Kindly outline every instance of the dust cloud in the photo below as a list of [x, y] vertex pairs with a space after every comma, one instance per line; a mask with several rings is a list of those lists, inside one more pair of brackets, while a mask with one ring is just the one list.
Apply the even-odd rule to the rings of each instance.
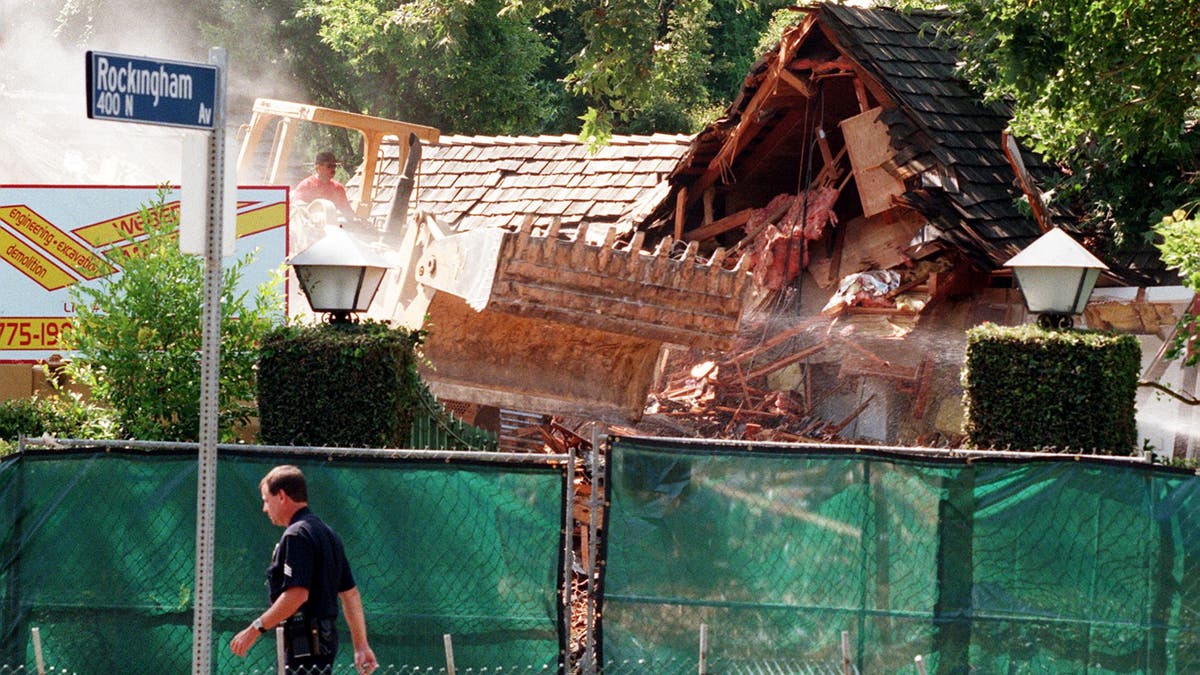
[[[93, 185], [151, 185], [180, 182], [182, 137], [199, 132], [159, 126], [88, 119], [86, 113], [85, 52], [91, 50], [207, 64], [208, 50], [194, 46], [202, 43], [200, 23], [187, 3], [157, 0], [0, 0], [0, 105], [0, 145], [5, 151], [0, 166], [0, 184]], [[264, 64], [239, 64], [230, 59], [230, 100], [253, 100], [238, 96], [234, 86], [247, 91], [286, 91], [279, 76], [269, 75]], [[226, 122], [232, 127], [248, 122], [249, 111], [231, 108]], [[270, 81], [269, 86], [257, 87], [244, 76], [250, 72]]]

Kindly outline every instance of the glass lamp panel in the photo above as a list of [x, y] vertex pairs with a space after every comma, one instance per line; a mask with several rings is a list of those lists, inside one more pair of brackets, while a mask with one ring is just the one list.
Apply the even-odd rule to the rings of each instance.
[[1080, 284], [1085, 275], [1091, 277], [1093, 285], [1099, 270], [1075, 267], [1063, 268], [1041, 267], [1015, 267], [1014, 273], [1024, 297], [1028, 310], [1033, 313], [1078, 314], [1082, 309], [1076, 311], [1077, 297], [1081, 303], [1086, 304], [1087, 294], [1080, 294]]
[[1086, 306], [1101, 270], [1096, 268], [1086, 268], [1084, 276], [1082, 280], [1082, 286], [1075, 306], [1073, 312], [1075, 314], [1082, 314]]
[[364, 268], [326, 265], [299, 265], [295, 267], [298, 279], [314, 312], [357, 311], [356, 298]]
[[367, 311], [380, 285], [387, 270], [381, 267], [368, 267], [362, 268], [364, 272], [361, 287], [354, 310], [363, 312]]

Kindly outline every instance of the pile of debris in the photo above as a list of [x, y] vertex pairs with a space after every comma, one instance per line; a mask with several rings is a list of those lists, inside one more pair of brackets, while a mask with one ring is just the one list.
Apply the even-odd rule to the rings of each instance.
[[817, 318], [714, 359], [711, 354], [685, 352], [672, 359], [657, 391], [651, 395], [643, 421], [638, 425], [637, 432], [718, 439], [793, 442], [853, 442], [840, 434], [872, 403], [870, 397], [840, 420], [826, 420], [815, 414], [811, 378], [805, 377], [797, 389], [772, 387], [768, 381], [771, 374], [804, 362], [811, 357], [830, 348], [857, 349], [853, 342], [830, 334], [817, 340], [799, 340], [805, 346], [795, 347], [796, 337], [811, 330]]

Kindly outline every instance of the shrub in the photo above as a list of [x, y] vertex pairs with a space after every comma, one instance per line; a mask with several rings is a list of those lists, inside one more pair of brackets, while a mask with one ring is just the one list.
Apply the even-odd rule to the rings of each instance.
[[259, 358], [258, 395], [262, 440], [263, 444], [359, 447], [403, 447], [407, 444], [420, 385], [415, 351], [422, 338], [422, 332], [396, 329], [375, 321], [358, 324], [330, 324], [315, 326], [288, 326], [274, 330], [264, 341]]
[[[16, 399], [0, 402], [0, 444], [9, 445], [21, 436], [36, 437], [45, 434], [65, 438], [95, 439], [112, 438], [118, 430], [114, 411], [85, 401], [81, 395], [74, 393], [63, 393], [47, 398]], [[11, 450], [0, 446], [0, 457]]]
[[[71, 288], [77, 311], [72, 330], [65, 332], [66, 347], [77, 352], [69, 367], [78, 381], [91, 388], [92, 395], [117, 411], [123, 435], [144, 440], [196, 441], [199, 428], [204, 260], [180, 252], [177, 241], [178, 211], [165, 208], [166, 190], [161, 188], [155, 202], [142, 208], [141, 217], [147, 237], [136, 242], [136, 246], [112, 248], [107, 256], [123, 272], [103, 278], [96, 287], [80, 285]], [[252, 256], [248, 256], [224, 267], [222, 280], [219, 424], [223, 441], [235, 439], [235, 426], [246, 422], [254, 413], [254, 368], [260, 338], [283, 318], [283, 299], [278, 278], [262, 285], [252, 297], [240, 288], [242, 275]]]
[[1051, 449], [1130, 455], [1136, 447], [1135, 399], [1141, 358], [1140, 345], [1134, 336], [1088, 331], [1048, 331], [1032, 325], [1005, 328], [987, 324], [968, 330], [968, 344], [962, 380], [965, 391], [967, 441], [969, 446], [1026, 450]]

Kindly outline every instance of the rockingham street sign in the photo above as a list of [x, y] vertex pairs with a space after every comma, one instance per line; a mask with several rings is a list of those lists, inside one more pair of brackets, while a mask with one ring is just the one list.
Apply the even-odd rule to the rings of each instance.
[[86, 56], [86, 85], [88, 93], [87, 117], [96, 119], [154, 124], [208, 130], [214, 129], [217, 89], [217, 67], [213, 65], [149, 59], [110, 53], [87, 51]]

